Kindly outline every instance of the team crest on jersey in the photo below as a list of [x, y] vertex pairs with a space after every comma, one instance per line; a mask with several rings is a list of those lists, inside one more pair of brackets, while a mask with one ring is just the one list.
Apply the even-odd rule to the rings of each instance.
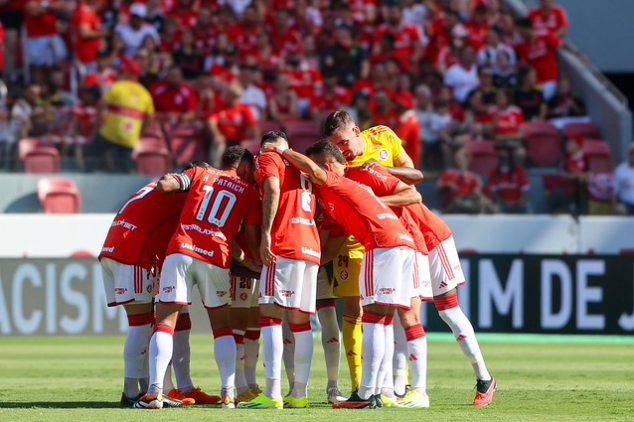
[[240, 297], [242, 301], [246, 301], [247, 299], [247, 294], [245, 293], [241, 293]]
[[347, 280], [349, 278], [349, 274], [348, 271], [344, 270], [343, 269], [340, 273], [340, 279], [343, 281]]
[[381, 148], [379, 151], [378, 155], [381, 160], [387, 160], [389, 157], [389, 151], [385, 148]]

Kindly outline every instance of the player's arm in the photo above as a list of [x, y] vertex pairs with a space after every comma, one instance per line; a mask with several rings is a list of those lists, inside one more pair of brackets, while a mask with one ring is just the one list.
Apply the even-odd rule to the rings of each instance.
[[271, 232], [273, 223], [275, 218], [279, 203], [280, 193], [280, 189], [279, 178], [270, 176], [262, 184], [263, 190], [262, 220], [261, 235], [262, 235], [259, 254], [263, 263], [270, 267], [275, 261], [275, 256], [271, 250], [272, 243]]
[[[375, 166], [381, 166], [386, 169], [388, 173], [394, 176], [409, 185], [417, 184], [423, 180], [423, 176], [422, 172], [414, 168], [413, 167], [413, 163], [410, 157], [409, 158], [404, 150], [398, 157], [394, 159], [395, 167], [384, 166], [375, 159], [371, 159], [365, 162], [362, 166], [364, 168], [371, 168]], [[400, 158], [404, 161], [399, 161]]]
[[307, 174], [310, 179], [313, 183], [321, 186], [325, 184], [327, 180], [327, 173], [314, 162], [314, 161], [300, 153], [286, 148], [276, 143], [265, 144], [262, 150], [263, 152], [270, 151], [276, 151], [289, 161], [295, 168]]
[[251, 250], [252, 256], [259, 257], [258, 245], [260, 245], [260, 230], [259, 226], [246, 224], [243, 227], [243, 231], [248, 245]]
[[161, 177], [161, 178], [157, 183], [156, 189], [160, 192], [164, 194], [169, 194], [177, 192], [186, 192], [189, 190], [191, 183], [191, 177], [188, 173], [172, 174], [169, 173]]
[[253, 260], [247, 257], [245, 253], [240, 247], [234, 237], [230, 243], [231, 248], [231, 252], [230, 256], [236, 261], [241, 264], [245, 267], [256, 272], [260, 272], [261, 269], [259, 264]]
[[345, 236], [330, 237], [326, 236], [326, 241], [322, 242], [321, 257], [320, 265], [324, 265], [336, 258], [339, 252], [345, 243], [347, 237]]
[[419, 203], [423, 202], [422, 201], [422, 197], [418, 191], [411, 185], [409, 185], [401, 181], [400, 180], [394, 191], [391, 195], [385, 196], [379, 198], [384, 204], [390, 207], [401, 207]]

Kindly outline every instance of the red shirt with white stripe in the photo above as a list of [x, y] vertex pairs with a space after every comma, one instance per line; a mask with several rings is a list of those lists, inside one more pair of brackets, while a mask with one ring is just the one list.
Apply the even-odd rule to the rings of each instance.
[[556, 53], [557, 49], [561, 42], [556, 36], [548, 32], [542, 32], [536, 34], [532, 40], [525, 40], [516, 46], [517, 53], [520, 59], [535, 68], [537, 76], [538, 83], [543, 83], [557, 80], [558, 74], [558, 66]]
[[154, 266], [158, 266], [164, 259], [168, 243], [177, 226], [186, 198], [184, 194], [165, 195], [156, 190], [156, 183], [150, 183], [131, 196], [119, 210], [112, 223], [101, 251], [99, 258], [106, 257], [127, 265], [135, 265], [149, 270]]
[[553, 33], [561, 28], [568, 28], [568, 18], [565, 9], [559, 6], [552, 6], [549, 13], [547, 14], [540, 8], [535, 8], [529, 11], [528, 17], [532, 21], [535, 28], [541, 30], [547, 30]]
[[167, 249], [167, 255], [179, 253], [207, 262], [221, 268], [228, 268], [230, 263], [230, 243], [238, 232], [243, 222], [247, 225], [258, 225], [260, 221], [256, 189], [238, 177], [234, 171], [222, 171], [211, 167], [209, 168], [194, 168], [173, 176], [180, 182], [181, 191], [188, 192], [179, 223]]
[[494, 113], [494, 121], [496, 122], [494, 130], [495, 134], [501, 136], [519, 134], [520, 128], [524, 121], [522, 110], [515, 106], [510, 106], [503, 110], [496, 110]]
[[488, 181], [485, 187], [485, 192], [490, 193], [497, 193], [501, 201], [507, 203], [511, 203], [519, 201], [523, 193], [527, 192], [530, 188], [526, 171], [523, 167], [515, 166], [511, 172], [508, 168], [495, 169], [490, 173]]
[[149, 88], [153, 99], [156, 112], [179, 113], [189, 112], [195, 110], [198, 102], [196, 92], [187, 84], [183, 82], [179, 86], [174, 88], [169, 86], [165, 81], [158, 81]]
[[285, 258], [313, 262], [319, 264], [321, 256], [319, 234], [314, 219], [316, 205], [313, 185], [309, 178], [294, 167], [289, 162], [276, 152], [266, 152], [256, 157], [256, 172], [261, 187], [267, 178], [272, 177], [279, 179], [280, 192], [278, 208], [273, 223], [271, 232], [272, 242], [271, 249], [273, 254]]

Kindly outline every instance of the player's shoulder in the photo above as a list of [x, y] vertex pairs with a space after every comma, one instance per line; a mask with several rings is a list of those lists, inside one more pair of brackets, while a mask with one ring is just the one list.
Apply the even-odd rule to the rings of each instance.
[[382, 125], [378, 125], [365, 130], [366, 131], [361, 132], [361, 136], [369, 143], [379, 145], [383, 145], [389, 142], [390, 138], [394, 135], [394, 131], [387, 126]]

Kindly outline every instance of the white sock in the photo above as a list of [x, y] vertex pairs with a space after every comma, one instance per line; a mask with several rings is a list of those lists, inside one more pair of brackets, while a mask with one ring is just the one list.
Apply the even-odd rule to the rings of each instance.
[[283, 339], [283, 358], [284, 366], [289, 386], [289, 393], [294, 388], [295, 376], [295, 339], [286, 319], [284, 319], [282, 327]]
[[421, 324], [409, 327], [405, 331], [407, 338], [407, 351], [409, 360], [412, 383], [412, 388], [423, 394], [426, 394], [427, 359], [427, 339], [423, 328]]
[[385, 342], [384, 355], [380, 366], [378, 378], [378, 383], [374, 394], [380, 394], [383, 390], [386, 396], [390, 397], [394, 397], [393, 370], [394, 340], [394, 328], [392, 322], [384, 324], [385, 335]]
[[263, 347], [262, 354], [264, 363], [266, 380], [266, 387], [264, 393], [270, 398], [281, 398], [281, 369], [283, 349], [283, 340], [281, 320], [274, 318], [264, 317], [260, 317], [260, 321]]
[[233, 332], [236, 343], [236, 367], [235, 383], [238, 395], [242, 393], [248, 388], [248, 384], [245, 375], [245, 357], [244, 336], [245, 332], [241, 330], [235, 330], [234, 328]]
[[182, 392], [187, 392], [194, 388], [190, 372], [190, 366], [191, 352], [189, 339], [190, 337], [190, 330], [174, 331], [174, 346], [173, 351], [172, 364], [177, 386]]
[[402, 396], [405, 392], [407, 381], [407, 342], [404, 330], [400, 321], [394, 323], [394, 343], [395, 345], [393, 361], [393, 368], [394, 392], [397, 394]]
[[458, 305], [456, 300], [455, 306], [448, 309], [439, 310], [439, 315], [450, 328], [460, 347], [463, 352], [469, 359], [473, 368], [477, 378], [481, 380], [490, 380], [491, 377], [487, 369], [476, 338], [473, 327]]
[[151, 322], [143, 325], [133, 325], [129, 326], [124, 347], [124, 394], [128, 397], [133, 397], [139, 395], [139, 379], [146, 378], [145, 361], [147, 356], [150, 337], [152, 333], [152, 329]]
[[172, 364], [169, 364], [166, 370], [163, 383], [163, 388], [166, 393], [169, 393], [171, 390], [176, 388], [173, 383], [172, 376]]
[[325, 357], [328, 381], [327, 388], [338, 386], [338, 380], [340, 361], [341, 348], [340, 337], [340, 333], [336, 315], [336, 310], [334, 306], [327, 306], [318, 310], [317, 313], [321, 327], [321, 339]]
[[362, 325], [363, 329], [362, 356], [362, 376], [359, 389], [359, 396], [363, 399], [368, 399], [375, 391], [378, 385], [378, 375], [385, 351], [385, 326], [383, 325], [384, 317], [370, 312], [364, 312]]
[[250, 389], [254, 389], [258, 386], [256, 379], [256, 371], [260, 345], [259, 339], [260, 335], [260, 327], [247, 328], [244, 340], [245, 361], [244, 374]]
[[149, 350], [150, 354], [149, 362], [150, 376], [150, 389], [154, 391], [162, 391], [164, 378], [167, 367], [171, 360], [173, 352], [173, 329], [166, 324], [158, 323], [155, 327], [155, 331], [151, 338]]
[[214, 331], [214, 354], [221, 378], [221, 386], [223, 393], [229, 394], [232, 398], [234, 394], [236, 359], [236, 344], [232, 333], [232, 329], [228, 328]]
[[303, 324], [296, 324], [290, 325], [294, 335], [295, 350], [294, 357], [295, 376], [294, 385], [292, 393], [293, 397], [297, 398], [307, 396], [307, 387], [309, 379], [311, 365], [314, 346], [310, 322]]

